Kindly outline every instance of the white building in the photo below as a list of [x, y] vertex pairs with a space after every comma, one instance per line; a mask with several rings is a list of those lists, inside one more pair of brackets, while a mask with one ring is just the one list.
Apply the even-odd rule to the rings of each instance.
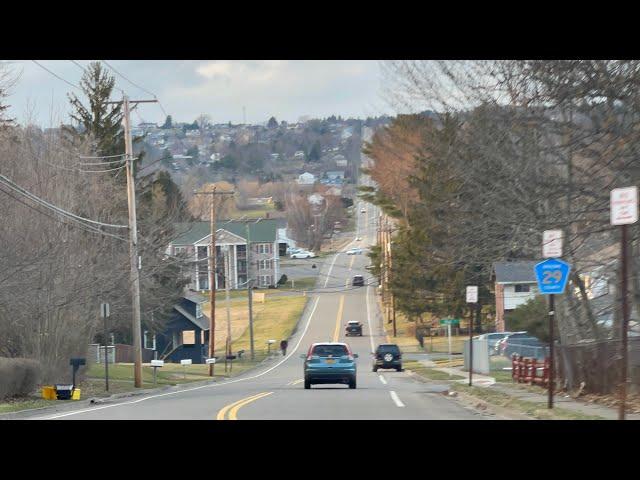
[[312, 174], [308, 172], [305, 172], [299, 176], [297, 182], [301, 185], [313, 185], [316, 181], [316, 177]]

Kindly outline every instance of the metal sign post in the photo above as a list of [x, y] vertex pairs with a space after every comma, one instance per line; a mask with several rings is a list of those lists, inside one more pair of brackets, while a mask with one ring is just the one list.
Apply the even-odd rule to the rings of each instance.
[[539, 263], [534, 267], [540, 293], [549, 295], [549, 306], [548, 310], [550, 347], [548, 397], [548, 409], [553, 408], [554, 370], [554, 332], [555, 300], [554, 295], [564, 292], [568, 280], [570, 269], [570, 265], [562, 260], [552, 258]]
[[[469, 335], [469, 386], [472, 386], [473, 360], [473, 318], [474, 312], [472, 311], [470, 316]], [[478, 304], [478, 286], [467, 286], [466, 291], [466, 299], [467, 303], [472, 304]]]
[[101, 303], [101, 315], [104, 320], [104, 334], [105, 356], [105, 387], [106, 391], [109, 391], [108, 362], [109, 364], [108, 353], [108, 338], [107, 319], [110, 315], [110, 307], [109, 303]]
[[619, 387], [620, 401], [618, 420], [625, 420], [626, 416], [626, 395], [628, 379], [628, 334], [629, 316], [628, 293], [628, 257], [627, 253], [628, 245], [628, 234], [627, 225], [638, 222], [638, 192], [636, 186], [625, 188], [620, 188], [612, 190], [610, 195], [611, 225], [621, 225], [621, 283], [622, 313], [623, 319], [621, 337], [621, 357], [622, 361], [621, 372], [621, 379]]

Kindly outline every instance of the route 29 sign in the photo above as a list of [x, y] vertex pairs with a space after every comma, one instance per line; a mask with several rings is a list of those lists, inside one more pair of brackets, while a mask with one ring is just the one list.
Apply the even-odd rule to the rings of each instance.
[[535, 265], [534, 269], [536, 275], [539, 291], [542, 294], [559, 294], [564, 292], [568, 280], [570, 269], [570, 265], [562, 260], [556, 259], [549, 259]]

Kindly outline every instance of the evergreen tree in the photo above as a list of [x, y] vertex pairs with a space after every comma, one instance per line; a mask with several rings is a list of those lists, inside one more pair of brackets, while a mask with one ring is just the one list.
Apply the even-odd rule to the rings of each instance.
[[170, 115], [168, 115], [162, 127], [160, 128], [165, 129], [171, 129], [173, 125], [172, 124], [172, 116]]
[[316, 162], [320, 161], [321, 155], [321, 146], [319, 140], [316, 140], [307, 156], [309, 162]]
[[269, 129], [273, 129], [278, 128], [278, 123], [275, 117], [272, 116], [269, 120], [267, 124], [267, 126]]

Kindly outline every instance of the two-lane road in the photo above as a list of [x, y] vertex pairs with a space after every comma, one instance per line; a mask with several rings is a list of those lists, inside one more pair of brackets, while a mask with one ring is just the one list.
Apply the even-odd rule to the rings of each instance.
[[[370, 262], [365, 254], [351, 256], [339, 252], [324, 263], [319, 274], [316, 290], [311, 296], [304, 314], [291, 340], [288, 355], [274, 363], [230, 380], [126, 400], [45, 416], [38, 418], [81, 419], [197, 419], [208, 420], [263, 419], [475, 419], [482, 418], [450, 399], [435, 393], [429, 393], [426, 385], [412, 380], [406, 373], [391, 371], [372, 372], [371, 353], [379, 343], [386, 342], [375, 294], [375, 280], [363, 268]], [[346, 341], [358, 356], [357, 388], [353, 390], [344, 385], [315, 385], [309, 390], [304, 390], [301, 354], [306, 353], [311, 343], [323, 341]], [[356, 234], [361, 240], [354, 240], [350, 246], [367, 246], [375, 241], [377, 215], [373, 206], [368, 205], [366, 214], [358, 212], [358, 226]], [[344, 337], [344, 327], [348, 320], [357, 320], [364, 324], [363, 337]], [[366, 285], [362, 287], [351, 287], [351, 279], [356, 274], [364, 275]], [[369, 184], [368, 178], [362, 178], [362, 184]]]

